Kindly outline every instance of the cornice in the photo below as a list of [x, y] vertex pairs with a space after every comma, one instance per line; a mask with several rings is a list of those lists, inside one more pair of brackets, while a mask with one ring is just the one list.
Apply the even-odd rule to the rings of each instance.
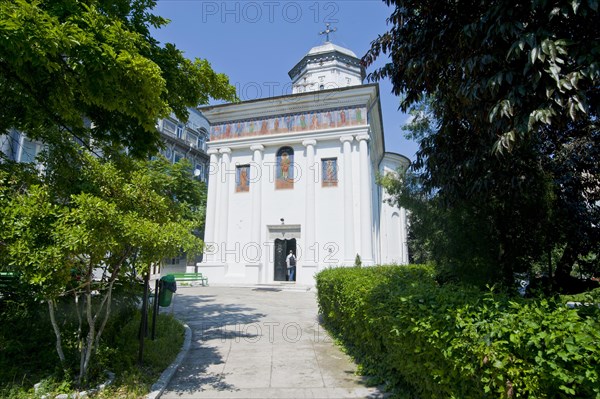
[[314, 111], [367, 105], [377, 98], [377, 84], [369, 84], [319, 91], [293, 94], [285, 96], [274, 97], [237, 103], [225, 104], [209, 107], [199, 108], [209, 121], [211, 125], [241, 121], [261, 119], [268, 117]]
[[339, 128], [319, 131], [295, 133], [291, 134], [289, 133], [276, 135], [262, 136], [254, 136], [242, 138], [215, 141], [207, 143], [210, 149], [227, 147], [233, 150], [240, 149], [249, 149], [251, 146], [259, 144], [265, 147], [272, 147], [293, 144], [302, 144], [303, 141], [313, 139], [319, 142], [327, 140], [340, 140], [340, 136], [368, 134], [369, 130], [369, 125], [358, 126]]
[[365, 76], [365, 71], [359, 59], [335, 50], [333, 51], [319, 54], [307, 55], [300, 61], [289, 71], [288, 75], [293, 79], [301, 73], [302, 69], [306, 67], [308, 64], [332, 61], [338, 61], [359, 68], [363, 80]]

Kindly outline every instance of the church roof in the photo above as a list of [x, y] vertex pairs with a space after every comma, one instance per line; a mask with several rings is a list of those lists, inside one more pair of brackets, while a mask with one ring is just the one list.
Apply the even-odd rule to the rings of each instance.
[[337, 60], [343, 63], [354, 67], [359, 68], [361, 77], [364, 79], [365, 75], [364, 67], [355, 53], [348, 49], [326, 41], [324, 44], [311, 48], [309, 52], [288, 72], [288, 74], [292, 80], [299, 75], [304, 68], [310, 63], [311, 64], [320, 63], [326, 61]]
[[343, 54], [348, 55], [355, 58], [358, 58], [356, 54], [352, 51], [343, 47], [337, 45], [330, 42], [327, 42], [321, 45], [313, 47], [307, 54], [308, 56], [336, 51]]
[[[297, 115], [338, 109], [363, 107], [367, 108], [367, 123], [370, 128], [369, 133], [373, 140], [373, 148], [379, 160], [385, 151], [384, 135], [380, 102], [379, 85], [375, 83], [322, 90], [315, 92], [307, 92], [255, 99], [232, 103], [203, 106], [197, 109], [209, 120], [211, 126], [225, 125], [240, 122], [264, 120], [278, 116]], [[297, 131], [291, 134], [256, 135], [252, 136], [209, 141], [209, 145], [223, 146], [225, 142], [231, 148], [246, 148], [254, 142], [270, 143], [285, 139], [289, 141], [292, 136], [296, 139], [300, 136], [316, 137], [320, 139], [335, 137], [339, 140], [340, 130], [334, 129]], [[365, 125], [354, 125], [347, 129], [364, 129]]]

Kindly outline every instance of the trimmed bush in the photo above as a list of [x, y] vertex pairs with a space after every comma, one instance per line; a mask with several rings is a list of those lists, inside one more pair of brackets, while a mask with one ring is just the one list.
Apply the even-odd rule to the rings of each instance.
[[439, 287], [435, 280], [433, 268], [425, 266], [383, 266], [368, 268], [338, 268], [325, 270], [317, 275], [318, 302], [325, 325], [347, 348], [367, 373], [380, 377], [392, 387], [410, 387], [415, 397], [472, 399], [493, 398], [600, 398], [600, 325], [597, 312], [567, 309], [560, 301], [513, 298], [492, 291], [484, 292], [472, 287], [450, 284]]

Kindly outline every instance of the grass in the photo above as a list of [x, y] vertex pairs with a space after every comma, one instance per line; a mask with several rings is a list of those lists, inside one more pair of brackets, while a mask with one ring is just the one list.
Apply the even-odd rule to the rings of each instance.
[[118, 341], [117, 348], [119, 355], [116, 361], [122, 363], [117, 368], [117, 376], [114, 383], [96, 396], [96, 398], [107, 399], [118, 398], [127, 399], [140, 398], [149, 393], [151, 387], [156, 381], [160, 375], [173, 361], [179, 352], [184, 341], [184, 327], [173, 316], [160, 314], [157, 320], [155, 341], [146, 338], [144, 346], [144, 355], [142, 367], [137, 364], [139, 345], [137, 335], [140, 319], [139, 314], [123, 328]]
[[[184, 338], [184, 326], [170, 315], [160, 314], [156, 324], [156, 336], [154, 341], [149, 338], [145, 339], [143, 365], [138, 365], [138, 354], [139, 348], [138, 331], [141, 318], [139, 312], [120, 325], [116, 322], [110, 331], [106, 331], [105, 343], [98, 351], [96, 360], [100, 367], [108, 369], [116, 374], [113, 384], [95, 395], [94, 398], [108, 399], [119, 398], [141, 398], [150, 392], [150, 388], [160, 375], [173, 361], [181, 349]], [[40, 372], [33, 374], [24, 368], [21, 375], [12, 377], [4, 375], [4, 379], [0, 381], [0, 397], [10, 399], [22, 399], [34, 397], [33, 381], [40, 381]], [[45, 347], [44, 351], [49, 353], [32, 353], [33, 358], [37, 355], [48, 360], [45, 368], [47, 375], [54, 375], [43, 380], [43, 391], [52, 397], [57, 394], [71, 392], [71, 380], [70, 376], [56, 377], [60, 372], [52, 371], [53, 357], [52, 348]], [[100, 370], [98, 375], [100, 383], [107, 379]], [[10, 359], [1, 359], [2, 363], [9, 363]], [[150, 327], [152, 321], [150, 317], [149, 323]], [[23, 344], [30, 350], [30, 346]]]

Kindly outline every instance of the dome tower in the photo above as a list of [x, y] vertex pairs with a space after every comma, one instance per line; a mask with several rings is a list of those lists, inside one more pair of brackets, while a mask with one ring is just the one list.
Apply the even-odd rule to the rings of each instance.
[[350, 50], [334, 44], [329, 41], [329, 33], [333, 31], [327, 25], [327, 30], [323, 32], [327, 34], [327, 38], [324, 44], [314, 47], [289, 71], [289, 75], [292, 81], [293, 87], [292, 93], [299, 93], [361, 85], [366, 75], [365, 70], [356, 54]]

